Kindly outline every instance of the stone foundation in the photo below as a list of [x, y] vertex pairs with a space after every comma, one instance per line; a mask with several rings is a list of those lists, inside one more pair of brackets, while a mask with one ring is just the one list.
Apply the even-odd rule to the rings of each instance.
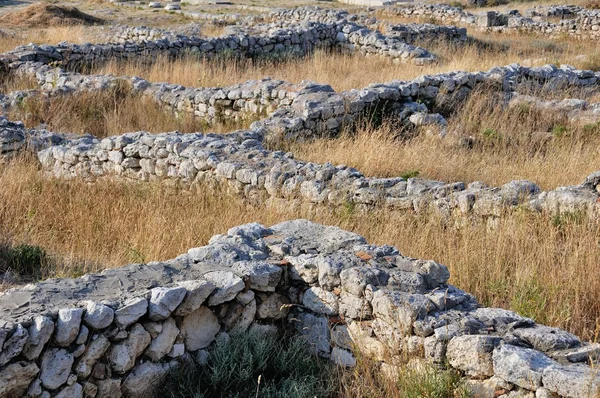
[[576, 337], [559, 329], [546, 327], [504, 309], [481, 307], [472, 296], [447, 283], [450, 275], [445, 265], [402, 256], [395, 247], [369, 245], [361, 236], [333, 227], [328, 227], [297, 219], [267, 228], [255, 223], [232, 228], [226, 234], [214, 236], [207, 246], [194, 248], [172, 260], [145, 264], [134, 264], [75, 279], [54, 279], [0, 293], [0, 397], [28, 396], [33, 397], [142, 397], [146, 388], [158, 380], [182, 358], [206, 358], [215, 339], [255, 329], [265, 333], [278, 327], [294, 327], [316, 353], [343, 366], [355, 366], [351, 345], [382, 364], [382, 371], [393, 372], [396, 365], [410, 356], [459, 369], [479, 397], [537, 396], [594, 397], [600, 386], [600, 377], [592, 364], [600, 355], [600, 345], [583, 343]]

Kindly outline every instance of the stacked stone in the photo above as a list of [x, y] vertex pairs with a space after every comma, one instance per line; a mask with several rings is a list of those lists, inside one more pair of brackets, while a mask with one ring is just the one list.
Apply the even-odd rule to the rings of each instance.
[[446, 29], [420, 27], [419, 29], [405, 28], [403, 34], [387, 36], [356, 23], [335, 17], [323, 22], [316, 21], [308, 24], [284, 19], [277, 23], [230, 27], [228, 34], [214, 38], [204, 38], [175, 34], [156, 29], [141, 28], [119, 29], [113, 39], [116, 43], [96, 44], [75, 44], [61, 43], [55, 46], [47, 45], [38, 46], [34, 45], [19, 47], [0, 56], [0, 63], [11, 68], [17, 67], [28, 61], [44, 63], [59, 63], [64, 67], [72, 69], [82, 65], [99, 64], [112, 60], [122, 61], [134, 58], [151, 60], [160, 55], [177, 57], [190, 53], [209, 58], [221, 55], [247, 57], [300, 56], [320, 48], [340, 48], [388, 57], [401, 62], [413, 62], [420, 64], [433, 61], [436, 57], [424, 49], [407, 43], [408, 31], [415, 31], [413, 36], [418, 38], [427, 37], [434, 39], [441, 33], [454, 36], [464, 36], [465, 32]]
[[226, 234], [214, 236], [207, 246], [194, 248], [172, 260], [144, 265], [134, 264], [75, 279], [55, 279], [0, 293], [0, 315], [4, 321], [0, 327], [0, 397], [20, 396], [39, 397], [141, 397], [181, 360], [194, 360], [200, 365], [207, 364], [214, 342], [238, 333], [257, 332], [268, 338], [277, 338], [277, 327], [292, 327], [305, 338], [308, 348], [342, 366], [354, 366], [356, 362], [351, 346], [380, 363], [382, 371], [392, 375], [398, 364], [410, 357], [447, 365], [460, 371], [478, 397], [555, 396], [581, 398], [595, 395], [600, 387], [600, 377], [589, 363], [600, 358], [600, 345], [585, 343], [563, 330], [547, 327], [504, 309], [481, 307], [472, 296], [447, 283], [450, 275], [444, 264], [405, 257], [395, 247], [370, 245], [358, 234], [297, 219], [266, 228], [255, 223], [232, 228]]
[[[401, 121], [410, 125], [436, 124], [442, 127], [447, 123], [439, 114], [428, 115], [427, 107], [419, 102], [447, 103], [450, 99], [465, 99], [475, 86], [481, 83], [493, 83], [509, 94], [524, 85], [529, 89], [556, 91], [567, 87], [592, 88], [599, 84], [595, 72], [579, 70], [566, 66], [559, 68], [552, 65], [530, 68], [514, 64], [503, 67], [495, 67], [486, 72], [454, 72], [423, 76], [410, 81], [396, 81], [380, 84], [372, 84], [361, 90], [353, 90], [337, 93], [329, 86], [306, 82], [296, 85], [269, 79], [248, 82], [230, 87], [197, 89], [162, 83], [151, 83], [143, 79], [97, 75], [84, 75], [36, 63], [24, 63], [17, 69], [20, 73], [35, 75], [42, 89], [54, 95], [74, 92], [78, 90], [102, 90], [127, 82], [134, 91], [154, 99], [177, 112], [192, 114], [211, 123], [218, 120], [243, 119], [253, 115], [263, 116], [275, 110], [271, 115], [255, 126], [267, 129], [266, 140], [270, 142], [304, 139], [335, 134], [343, 127], [371, 110], [381, 105]], [[0, 102], [6, 107], [8, 102]]]
[[436, 212], [449, 219], [472, 218], [493, 222], [512, 209], [522, 205], [534, 211], [545, 211], [551, 214], [566, 212], [584, 212], [595, 218], [599, 215], [600, 177], [598, 172], [591, 175], [580, 185], [543, 192], [531, 181], [512, 181], [501, 187], [489, 187], [479, 181], [468, 185], [461, 182], [447, 183], [417, 178], [368, 178], [354, 168], [296, 161], [290, 153], [266, 151], [261, 144], [264, 132], [252, 130], [223, 135], [182, 134], [176, 133], [152, 134], [141, 132], [112, 137], [101, 140], [86, 138], [70, 141], [67, 145], [51, 147], [39, 152], [38, 156], [44, 170], [58, 178], [83, 178], [89, 180], [118, 177], [142, 181], [171, 179], [206, 186], [219, 186], [256, 204], [287, 208], [291, 205], [337, 207], [352, 204], [364, 210], [378, 207], [395, 209], [399, 211]]
[[465, 11], [461, 8], [452, 6], [445, 4], [408, 3], [400, 3], [392, 7], [386, 7], [377, 11], [383, 15], [390, 15], [408, 17], [427, 17], [439, 21], [447, 23], [458, 23], [471, 25], [475, 25], [477, 20], [477, 16]]
[[39, 151], [46, 148], [65, 144], [71, 140], [80, 138], [80, 136], [75, 134], [67, 134], [55, 133], [40, 129], [33, 129], [29, 130], [25, 128], [22, 122], [12, 122], [0, 115], [0, 162], [16, 156], [20, 153], [26, 151], [31, 152], [35, 154]]

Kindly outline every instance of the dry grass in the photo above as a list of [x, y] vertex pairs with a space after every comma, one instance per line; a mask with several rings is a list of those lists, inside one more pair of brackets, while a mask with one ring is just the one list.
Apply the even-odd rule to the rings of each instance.
[[25, 8], [0, 16], [0, 23], [11, 24], [17, 26], [43, 26], [47, 27], [54, 26], [81, 25], [95, 25], [105, 23], [102, 19], [92, 16], [81, 11], [78, 8], [70, 6], [62, 6], [42, 2], [31, 5]]
[[229, 132], [246, 127], [256, 119], [251, 116], [245, 119], [226, 121], [209, 125], [206, 121], [188, 114], [178, 116], [170, 110], [164, 109], [152, 99], [136, 95], [124, 86], [98, 92], [85, 92], [73, 95], [54, 97], [49, 100], [41, 98], [29, 98], [17, 107], [9, 111], [8, 117], [12, 120], [22, 120], [26, 126], [32, 128], [44, 124], [50, 131], [68, 132], [80, 134], [91, 134], [97, 137], [103, 137], [137, 131], [162, 132], [175, 130], [186, 133], [197, 132]]
[[163, 184], [147, 183], [99, 182], [91, 185], [81, 181], [65, 181], [43, 178], [33, 162], [22, 161], [0, 168], [0, 234], [14, 244], [26, 243], [41, 246], [64, 259], [54, 275], [71, 276], [86, 271], [121, 265], [125, 263], [167, 259], [206, 243], [211, 236], [241, 223], [256, 221], [269, 225], [285, 220], [302, 217], [356, 231], [375, 244], [395, 244], [404, 254], [420, 258], [431, 258], [448, 265], [453, 276], [451, 282], [476, 295], [484, 304], [512, 308], [543, 323], [564, 327], [586, 338], [592, 338], [600, 318], [600, 279], [591, 277], [600, 257], [600, 224], [580, 219], [549, 219], [542, 215], [522, 213], [505, 218], [497, 229], [489, 230], [483, 225], [468, 226], [460, 230], [449, 229], [435, 217], [379, 210], [364, 214], [348, 209], [317, 214], [291, 209], [250, 208], [241, 201], [224, 193], [204, 187], [192, 191], [169, 188]]
[[529, 179], [539, 184], [542, 189], [553, 189], [559, 186], [579, 184], [588, 175], [600, 169], [600, 126], [596, 124], [582, 125], [570, 122], [565, 116], [522, 105], [503, 110], [494, 91], [479, 90], [470, 97], [449, 120], [450, 135], [442, 139], [437, 134], [429, 135], [423, 131], [415, 138], [401, 139], [404, 132], [387, 123], [378, 128], [367, 126], [359, 127], [356, 132], [349, 131], [334, 139], [321, 139], [310, 142], [293, 144], [285, 148], [294, 153], [297, 158], [313, 162], [351, 165], [369, 176], [390, 177], [418, 173], [421, 177], [449, 182], [456, 181], [483, 181], [491, 185], [501, 185], [514, 179]]
[[[371, 83], [398, 80], [410, 80], [424, 74], [431, 74], [459, 70], [471, 71], [486, 70], [494, 66], [521, 63], [528, 58], [528, 64], [539, 65], [546, 63], [566, 63], [581, 67], [596, 69], [600, 68], [600, 44], [597, 40], [592, 42], [574, 41], [554, 41], [521, 37], [498, 37], [491, 39], [487, 36], [483, 36], [486, 41], [472, 41], [463, 45], [451, 44], [444, 42], [422, 44], [440, 57], [440, 62], [432, 65], [418, 66], [411, 64], [395, 65], [388, 59], [383, 58], [318, 51], [310, 56], [279, 62], [254, 60], [202, 60], [192, 57], [187, 57], [173, 61], [166, 58], [160, 58], [151, 64], [135, 61], [124, 63], [114, 62], [94, 68], [93, 73], [108, 73], [116, 75], [136, 75], [155, 82], [167, 81], [188, 86], [201, 87], [226, 86], [252, 79], [260, 79], [267, 76], [297, 83], [306, 80], [329, 84], [337, 90], [345, 90], [364, 87]], [[589, 54], [585, 57], [574, 58], [581, 54]]]
[[39, 44], [57, 44], [63, 41], [66, 41], [74, 43], [95, 42], [103, 36], [97, 28], [80, 26], [67, 26], [43, 27], [32, 27], [25, 29], [19, 29], [6, 37], [2, 37], [0, 41], [0, 53], [6, 52], [11, 50], [18, 46], [25, 45], [30, 43]]

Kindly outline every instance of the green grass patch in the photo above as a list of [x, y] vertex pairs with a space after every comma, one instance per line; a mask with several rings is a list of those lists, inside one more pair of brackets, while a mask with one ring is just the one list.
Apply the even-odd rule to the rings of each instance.
[[301, 337], [291, 337], [265, 336], [254, 333], [247, 333], [227, 339], [218, 340], [210, 354], [207, 366], [200, 366], [189, 362], [183, 363], [176, 369], [168, 374], [157, 396], [168, 398], [258, 397], [265, 398], [284, 398], [325, 397], [332, 396], [338, 387], [336, 375], [337, 369], [327, 360], [319, 358], [307, 350], [308, 344]]

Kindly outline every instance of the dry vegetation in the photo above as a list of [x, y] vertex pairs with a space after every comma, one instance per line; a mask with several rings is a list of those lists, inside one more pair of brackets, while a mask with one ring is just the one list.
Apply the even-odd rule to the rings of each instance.
[[221, 192], [202, 187], [192, 191], [175, 189], [156, 183], [99, 182], [91, 185], [78, 180], [64, 181], [44, 178], [32, 161], [18, 161], [0, 169], [0, 234], [14, 244], [25, 243], [42, 246], [50, 252], [61, 256], [60, 264], [50, 275], [72, 276], [110, 266], [172, 258], [190, 248], [206, 244], [210, 237], [240, 223], [256, 221], [269, 225], [289, 219], [302, 217], [356, 231], [375, 243], [396, 245], [404, 254], [420, 258], [432, 258], [449, 266], [453, 276], [451, 282], [476, 295], [484, 304], [512, 308], [543, 323], [564, 327], [586, 338], [593, 338], [600, 315], [600, 279], [592, 277], [600, 254], [600, 225], [579, 217], [554, 219], [525, 212], [505, 217], [497, 229], [490, 230], [484, 225], [467, 226], [459, 230], [448, 228], [437, 218], [380, 210], [364, 214], [348, 208], [332, 213], [315, 214], [293, 209], [250, 208], [240, 200]]
[[100, 35], [100, 29], [78, 25], [74, 26], [40, 27], [33, 27], [25, 29], [21, 29], [11, 34], [7, 33], [5, 37], [0, 37], [0, 52], [5, 52], [13, 49], [18, 46], [25, 45], [30, 43], [39, 44], [57, 44], [63, 41], [67, 41], [75, 43], [91, 42], [95, 42]]
[[[519, 36], [484, 36], [480, 34], [482, 38], [477, 37], [464, 45], [451, 44], [443, 42], [435, 44], [421, 43], [441, 57], [440, 63], [424, 66], [418, 66], [411, 64], [396, 65], [387, 59], [318, 51], [313, 55], [300, 59], [285, 60], [277, 62], [270, 60], [237, 60], [233, 59], [201, 60], [191, 56], [173, 61], [166, 58], [160, 58], [151, 64], [135, 61], [124, 63], [114, 62], [94, 68], [93, 73], [108, 73], [116, 75], [139, 76], [154, 82], [166, 81], [192, 87], [206, 86], [210, 87], [231, 85], [250, 79], [260, 79], [267, 77], [298, 83], [304, 79], [329, 84], [337, 90], [345, 90], [364, 87], [371, 83], [395, 80], [409, 80], [421, 75], [460, 70], [469, 71], [486, 70], [494, 66], [521, 63], [525, 59], [529, 59], [529, 64], [566, 63], [585, 69], [600, 69], [600, 45], [598, 41], [575, 41], [561, 40], [555, 41]], [[577, 57], [583, 54], [587, 56]]]
[[43, 2], [39, 2], [27, 7], [1, 16], [0, 23], [6, 23], [18, 26], [47, 26], [45, 27], [56, 26], [87, 25], [95, 25], [105, 23], [102, 19], [92, 16], [81, 11], [78, 8], [70, 6], [61, 6]]
[[589, 174], [600, 169], [600, 125], [595, 123], [582, 125], [568, 120], [564, 115], [538, 109], [528, 105], [519, 105], [506, 109], [499, 105], [500, 99], [489, 90], [484, 89], [474, 93], [449, 119], [449, 135], [442, 139], [435, 130], [432, 135], [422, 131], [415, 137], [404, 138], [408, 134], [386, 123], [376, 129], [368, 124], [353, 131], [347, 131], [335, 139], [321, 139], [306, 143], [293, 144], [286, 148], [295, 154], [296, 158], [314, 162], [352, 165], [369, 176], [390, 177], [405, 175], [414, 175], [448, 182], [453, 181], [483, 181], [490, 185], [498, 186], [516, 179], [530, 179], [547, 190], [561, 186], [578, 184]]
[[[476, 295], [484, 304], [511, 308], [542, 323], [563, 327], [585, 338], [595, 339], [600, 323], [600, 278], [594, 278], [600, 256], [600, 224], [575, 215], [556, 218], [522, 212], [506, 216], [495, 230], [478, 223], [455, 230], [435, 217], [379, 210], [364, 214], [350, 207], [333, 212], [311, 213], [297, 209], [250, 208], [239, 199], [203, 186], [191, 191], [153, 183], [59, 181], [43, 177], [32, 159], [19, 159], [0, 168], [0, 234], [11, 246], [23, 243], [44, 247], [60, 261], [43, 276], [73, 276], [111, 266], [171, 258], [192, 247], [205, 244], [211, 236], [241, 223], [255, 221], [270, 225], [287, 219], [303, 217], [353, 230], [375, 243], [397, 245], [404, 254], [420, 258], [432, 258], [451, 267], [452, 283]], [[368, 126], [334, 139], [294, 145], [289, 148], [302, 160], [350, 164], [370, 175], [393, 176], [418, 173], [423, 177], [448, 181], [484, 181], [495, 185], [519, 178], [531, 179], [545, 189], [580, 182], [588, 173], [600, 169], [600, 126], [578, 125], [560, 116], [525, 107], [501, 112], [493, 96], [475, 95], [449, 120], [451, 133], [445, 140], [423, 134], [415, 138], [398, 139], [399, 130], [387, 124], [376, 128]], [[536, 39], [523, 36], [483, 36], [476, 33], [476, 39], [460, 47], [444, 43], [428, 47], [443, 58], [440, 63], [427, 66], [395, 65], [384, 59], [319, 52], [303, 59], [283, 61], [198, 60], [191, 57], [174, 61], [159, 59], [151, 65], [135, 62], [98, 66], [93, 72], [144, 77], [152, 81], [166, 81], [193, 87], [227, 85], [268, 76], [295, 82], [305, 79], [331, 84], [337, 91], [363, 87], [373, 82], [415, 78], [419, 75], [455, 70], [482, 70], [527, 59], [538, 64], [547, 61], [572, 64], [578, 67], [600, 69], [599, 42]], [[118, 90], [101, 94], [87, 94], [44, 101], [31, 100], [10, 116], [33, 126], [43, 123], [53, 130], [92, 133], [101, 137], [131, 131], [205, 130], [206, 126], [194, 119], [178, 119], [149, 102]], [[67, 39], [85, 40], [90, 31], [80, 27], [61, 27], [41, 30], [32, 28], [28, 36], [0, 41], [0, 52], [28, 41], [55, 43]], [[6, 91], [28, 88], [32, 82], [14, 80], [0, 88]], [[213, 126], [211, 130], [229, 131], [238, 126]], [[470, 146], [458, 145], [460, 138], [472, 137]]]
[[[80, 134], [91, 134], [100, 138], [129, 132], [142, 131], [156, 132], [177, 131], [186, 133], [197, 132], [227, 132], [246, 127], [259, 116], [226, 121], [209, 125], [201, 119], [192, 117], [186, 114], [179, 115], [162, 107], [151, 99], [134, 94], [127, 86], [123, 85], [100, 92], [85, 92], [74, 95], [57, 96], [49, 99], [36, 97], [27, 98], [7, 113], [10, 120], [22, 120], [26, 126], [31, 128], [43, 125], [51, 131], [68, 132]], [[7, 84], [11, 88], [20, 86], [24, 88], [33, 84], [26, 79], [14, 79]]]

